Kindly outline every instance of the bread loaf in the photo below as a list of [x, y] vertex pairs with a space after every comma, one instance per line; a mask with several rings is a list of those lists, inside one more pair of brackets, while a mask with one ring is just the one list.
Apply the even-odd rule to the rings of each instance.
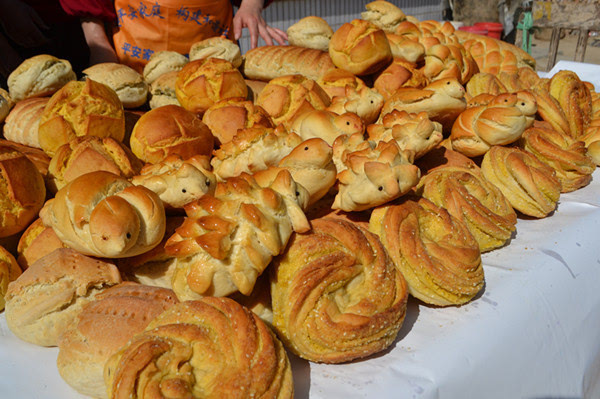
[[144, 81], [143, 76], [135, 70], [127, 65], [116, 63], [107, 62], [93, 65], [85, 69], [83, 72], [87, 79], [91, 79], [100, 83], [104, 84], [114, 90], [122, 104], [126, 108], [136, 108], [145, 104], [148, 96], [148, 83]]
[[177, 75], [178, 71], [172, 71], [161, 75], [154, 80], [150, 86], [150, 96], [149, 105], [151, 109], [166, 105], [180, 105], [176, 95], [176, 88], [175, 90]]
[[244, 62], [241, 69], [245, 77], [256, 80], [270, 81], [272, 79], [288, 75], [299, 74], [313, 80], [317, 80], [329, 70], [335, 67], [328, 53], [324, 51], [289, 45], [287, 46], [260, 46], [250, 50], [245, 53]]
[[20, 101], [7, 116], [3, 129], [5, 138], [14, 142], [36, 148], [41, 148], [39, 140], [39, 128], [40, 120], [46, 105], [49, 101], [49, 97], [36, 97]]
[[214, 36], [195, 43], [190, 47], [189, 56], [191, 61], [208, 58], [216, 58], [223, 59], [231, 63], [234, 68], [239, 68], [242, 63], [242, 57], [239, 45], [238, 44], [222, 36]]
[[329, 42], [333, 34], [333, 30], [323, 18], [315, 16], [306, 16], [287, 28], [288, 41], [290, 45], [320, 50], [328, 53]]
[[47, 54], [40, 54], [24, 60], [8, 77], [7, 82], [10, 95], [13, 101], [17, 102], [30, 97], [50, 96], [63, 87], [67, 83], [76, 79], [76, 75], [71, 66], [68, 60], [60, 59]]
[[161, 76], [167, 73], [173, 72], [177, 72], [183, 68], [189, 61], [188, 57], [177, 52], [173, 51], [157, 51], [152, 54], [148, 62], [144, 67], [143, 72], [143, 79], [147, 84], [151, 85]]

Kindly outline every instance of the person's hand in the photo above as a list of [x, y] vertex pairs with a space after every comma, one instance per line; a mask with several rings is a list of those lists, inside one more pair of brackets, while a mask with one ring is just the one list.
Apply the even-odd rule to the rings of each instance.
[[40, 46], [47, 43], [50, 39], [43, 33], [49, 29], [34, 9], [27, 4], [19, 0], [0, 0], [0, 8], [3, 12], [0, 12], [0, 22], [7, 36], [15, 43], [26, 48], [30, 48]]
[[111, 45], [105, 30], [104, 27], [104, 23], [98, 19], [87, 19], [82, 19], [81, 24], [85, 39], [90, 51], [89, 66], [101, 63], [110, 62], [119, 63], [118, 58], [115, 51]]
[[248, 28], [251, 40], [251, 48], [257, 47], [258, 41], [258, 36], [262, 37], [267, 45], [273, 45], [275, 41], [281, 45], [285, 45], [287, 38], [287, 34], [279, 29], [268, 26], [262, 16], [263, 0], [243, 0], [233, 19], [233, 24], [234, 36], [237, 41], [240, 38], [244, 27]]

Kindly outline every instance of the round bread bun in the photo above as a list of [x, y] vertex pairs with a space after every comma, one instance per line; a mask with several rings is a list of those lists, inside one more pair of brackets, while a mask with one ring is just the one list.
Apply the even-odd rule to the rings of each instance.
[[309, 16], [301, 19], [287, 29], [288, 41], [290, 45], [311, 48], [321, 50], [327, 52], [329, 48], [329, 42], [333, 34], [333, 31], [327, 21], [320, 17], [314, 16]]
[[150, 96], [149, 107], [152, 109], [167, 105], [180, 105], [176, 95], [175, 87], [178, 71], [172, 71], [163, 74], [154, 80], [150, 86]]
[[146, 102], [148, 94], [148, 85], [144, 80], [142, 75], [127, 65], [115, 63], [100, 63], [87, 68], [83, 72], [87, 78], [104, 84], [114, 90], [125, 108], [136, 108], [142, 106]]
[[49, 97], [37, 97], [25, 99], [19, 102], [11, 111], [6, 118], [3, 130], [5, 138], [14, 142], [36, 148], [41, 148], [39, 141], [39, 125], [41, 116], [44, 111], [45, 107], [49, 100]]
[[69, 61], [45, 54], [40, 54], [25, 60], [9, 75], [7, 82], [10, 95], [13, 101], [17, 102], [30, 97], [49, 96], [56, 92], [67, 83], [76, 79], [76, 75]]
[[206, 58], [191, 61], [178, 73], [176, 84], [176, 96], [182, 106], [189, 111], [202, 115], [208, 108], [221, 99], [233, 97], [247, 97], [248, 89], [244, 79], [240, 71], [235, 68], [231, 62], [217, 58]]
[[191, 47], [189, 53], [189, 57], [191, 61], [209, 58], [216, 58], [225, 60], [230, 62], [235, 68], [239, 68], [242, 63], [242, 57], [240, 47], [234, 42], [221, 36], [216, 36], [194, 43]]
[[190, 61], [186, 56], [174, 51], [159, 51], [154, 53], [153, 53], [148, 62], [144, 67], [143, 72], [143, 78], [146, 83], [151, 84], [162, 75], [166, 73], [179, 71]]
[[402, 10], [395, 5], [389, 2], [380, 0], [376, 0], [365, 5], [366, 11], [362, 12], [361, 15], [362, 19], [367, 20], [386, 32], [393, 32], [401, 22], [405, 20], [406, 16]]
[[348, 23], [343, 24], [332, 36], [329, 47], [329, 53], [335, 66], [346, 70], [358, 76], [373, 74], [381, 70], [391, 63], [392, 59], [391, 49], [384, 31], [366, 20], [356, 19]]
[[125, 120], [123, 106], [115, 91], [109, 87], [92, 79], [88, 79], [84, 82], [78, 81], [71, 81], [51, 97], [40, 119], [39, 132], [39, 140], [41, 148], [50, 156], [54, 155], [55, 150], [77, 136], [92, 135], [102, 137], [111, 137], [118, 141], [122, 141], [125, 134]]
[[169, 155], [180, 155], [184, 160], [195, 155], [210, 155], [214, 147], [214, 138], [209, 128], [196, 114], [176, 105], [167, 105], [149, 111], [140, 117], [133, 130], [130, 140], [130, 147], [134, 154], [144, 162], [153, 164], [161, 161]]
[[0, 174], [2, 178], [0, 185], [0, 237], [6, 237], [24, 230], [36, 217], [45, 202], [46, 190], [42, 176], [32, 161], [22, 153], [9, 146], [0, 145]]

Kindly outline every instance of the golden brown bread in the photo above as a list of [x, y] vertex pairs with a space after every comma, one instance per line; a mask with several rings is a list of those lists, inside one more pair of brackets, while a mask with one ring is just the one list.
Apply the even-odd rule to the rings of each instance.
[[411, 114], [404, 111], [393, 110], [382, 118], [381, 124], [372, 124], [367, 127], [368, 138], [376, 142], [394, 140], [398, 145], [401, 150], [409, 150], [414, 152], [414, 158], [417, 159], [423, 156], [441, 142], [443, 138], [442, 128], [441, 124], [430, 120], [426, 112], [421, 112], [417, 114]]
[[44, 179], [46, 179], [48, 171], [49, 164], [52, 159], [42, 150], [37, 148], [31, 147], [24, 145], [8, 140], [0, 139], [0, 146], [7, 146], [15, 150], [20, 152], [26, 156], [33, 163]]
[[556, 172], [552, 168], [536, 158], [533, 154], [515, 147], [494, 146], [484, 155], [481, 168], [486, 179], [498, 187], [509, 201], [515, 210], [519, 211], [526, 215], [543, 219], [555, 210], [561, 191], [561, 185], [556, 176]]
[[104, 373], [108, 396], [115, 399], [138, 397], [152, 398], [165, 397], [197, 397], [202, 395], [213, 398], [262, 398], [293, 399], [293, 383], [290, 363], [283, 346], [276, 336], [256, 315], [229, 298], [208, 298], [176, 304], [152, 321], [144, 332], [136, 336], [107, 362]]
[[220, 148], [214, 151], [214, 155], [211, 161], [214, 173], [221, 181], [230, 177], [239, 176], [242, 172], [252, 173], [275, 165], [304, 140], [296, 134], [289, 132], [281, 125], [274, 129], [261, 127], [246, 128], [239, 131], [231, 141], [222, 144]]
[[416, 188], [416, 193], [431, 201], [438, 206], [444, 208], [453, 216], [464, 223], [478, 243], [481, 253], [501, 247], [507, 243], [516, 229], [517, 215], [508, 201], [499, 189], [485, 179], [478, 166], [472, 165], [470, 167], [464, 166], [444, 166], [433, 169], [423, 176]]
[[348, 86], [359, 91], [366, 86], [364, 81], [350, 72], [339, 68], [333, 68], [328, 71], [317, 80], [318, 85], [329, 95], [330, 99], [339, 96], [346, 96], [346, 90]]
[[114, 90], [125, 108], [136, 108], [145, 104], [148, 96], [148, 92], [149, 88], [148, 83], [144, 80], [142, 75], [132, 68], [126, 65], [112, 62], [106, 62], [93, 65], [82, 71], [86, 79], [91, 79], [97, 82], [104, 84]]
[[329, 54], [334, 65], [339, 68], [347, 70], [352, 73], [359, 76], [372, 74], [380, 71], [392, 62], [392, 56], [390, 46], [384, 31], [379, 28], [374, 24], [365, 20], [355, 19], [344, 24], [334, 32], [329, 44]]
[[42, 176], [32, 161], [27, 158], [24, 154], [7, 145], [0, 144], [0, 237], [7, 237], [24, 230], [36, 217], [44, 203], [46, 196], [46, 190]]
[[469, 157], [475, 157], [485, 154], [493, 145], [505, 145], [510, 144], [518, 140], [526, 129], [532, 125], [537, 108], [534, 98], [527, 90], [515, 93], [506, 93], [498, 95], [488, 105], [474, 106], [467, 109], [459, 115], [452, 127], [450, 138], [453, 149]]
[[180, 104], [186, 109], [201, 116], [209, 107], [221, 99], [233, 97], [246, 97], [248, 93], [247, 86], [241, 73], [233, 66], [231, 62], [218, 58], [205, 58], [189, 62], [178, 72], [175, 89], [177, 98]]
[[210, 130], [195, 113], [191, 112], [180, 106], [174, 105], [168, 105], [145, 112], [138, 120], [133, 129], [130, 140], [130, 148], [138, 158], [147, 163], [158, 163], [170, 155], [178, 155], [185, 159], [197, 155], [211, 155], [214, 145], [214, 138]]
[[407, 18], [403, 11], [395, 5], [389, 2], [381, 0], [377, 0], [368, 3], [365, 5], [366, 11], [361, 12], [361, 18], [372, 23], [381, 29], [387, 32], [393, 32], [397, 27], [399, 23], [403, 22]]
[[231, 63], [235, 68], [239, 68], [243, 61], [239, 45], [237, 43], [222, 36], [214, 36], [192, 44], [189, 51], [189, 57], [190, 61], [208, 58], [216, 58], [223, 59]]
[[484, 93], [487, 94], [496, 95], [507, 92], [507, 90], [498, 78], [494, 74], [482, 72], [479, 72], [471, 77], [471, 78], [467, 83], [465, 87], [467, 100], [471, 100], [472, 98]]
[[428, 82], [425, 76], [421, 70], [417, 68], [415, 64], [399, 59], [395, 58], [391, 65], [386, 68], [378, 75], [374, 82], [374, 88], [383, 96], [385, 100], [389, 99], [399, 88], [404, 87], [422, 88], [426, 86]]
[[287, 171], [282, 171], [269, 187], [265, 188], [259, 186], [251, 176], [234, 177], [218, 184], [214, 195], [205, 195], [185, 206], [187, 217], [183, 224], [169, 240], [165, 246], [167, 254], [177, 257], [177, 266], [172, 278], [173, 288], [180, 300], [196, 299], [202, 296], [225, 296], [238, 291], [247, 296], [252, 290], [256, 279], [265, 269], [273, 257], [282, 252], [293, 230], [305, 231], [310, 227], [301, 209], [306, 206], [307, 197], [306, 191], [302, 190], [306, 196], [297, 200], [296, 195], [301, 191]]
[[388, 40], [393, 58], [396, 59], [412, 63], [423, 63], [425, 52], [425, 47], [420, 43], [408, 37], [396, 34], [396, 33], [385, 32]]
[[67, 83], [76, 79], [76, 75], [71, 66], [68, 60], [60, 59], [47, 54], [39, 54], [25, 60], [8, 76], [7, 83], [10, 94], [13, 101], [17, 102], [27, 98], [51, 95], [60, 89]]
[[426, 78], [431, 81], [448, 78], [456, 78], [461, 84], [465, 84], [470, 80], [471, 76], [479, 71], [476, 63], [470, 55], [460, 43], [441, 43], [430, 46], [426, 51], [424, 59], [425, 64], [422, 70]]
[[538, 107], [538, 113], [541, 118], [552, 126], [552, 128], [564, 135], [567, 135], [571, 137], [576, 137], [571, 134], [571, 127], [563, 109], [556, 99], [554, 98], [546, 88], [538, 85], [529, 90], [535, 97]]
[[241, 69], [245, 77], [249, 79], [267, 81], [280, 77], [288, 75], [300, 74], [309, 79], [317, 80], [324, 74], [331, 69], [335, 67], [328, 52], [309, 48], [289, 45], [287, 46], [260, 46], [247, 51], [244, 56], [244, 62]]
[[327, 217], [311, 221], [312, 230], [304, 234], [295, 234], [283, 255], [276, 260], [271, 275], [271, 284], [273, 311], [273, 326], [289, 349], [297, 355], [310, 361], [328, 363], [340, 363], [367, 356], [382, 351], [394, 341], [403, 322], [406, 310], [407, 288], [403, 276], [390, 259], [378, 238], [368, 231], [346, 220]]
[[575, 72], [565, 70], [561, 70], [551, 78], [548, 91], [557, 101], [563, 110], [569, 124], [570, 130], [570, 135], [575, 138], [578, 138], [584, 134], [586, 128], [590, 123], [592, 115], [592, 97], [589, 89], [580, 79]]
[[3, 129], [4, 137], [9, 140], [14, 142], [36, 148], [41, 148], [39, 141], [39, 125], [42, 114], [49, 99], [48, 97], [35, 97], [18, 102], [6, 118]]
[[118, 269], [112, 264], [85, 256], [71, 249], [58, 249], [36, 261], [16, 280], [8, 285], [5, 313], [8, 326], [15, 335], [24, 341], [43, 346], [56, 346], [59, 337], [73, 323], [84, 304], [94, 299], [95, 295], [107, 287], [120, 283], [121, 279]]
[[0, 246], [0, 311], [4, 310], [5, 304], [5, 296], [7, 293], [9, 283], [17, 279], [22, 273], [21, 269], [18, 264], [13, 255], [2, 246]]
[[289, 127], [293, 120], [303, 113], [315, 109], [324, 109], [330, 105], [330, 99], [326, 92], [313, 80], [300, 75], [289, 75], [276, 78], [271, 80], [260, 93], [255, 103], [260, 106], [270, 115], [275, 126], [282, 124], [286, 127]]
[[178, 302], [173, 290], [125, 282], [103, 290], [92, 301], [85, 304], [71, 326], [59, 337], [58, 344], [57, 368], [62, 378], [79, 393], [96, 398], [108, 398], [103, 374], [106, 361], [135, 335], [142, 332], [153, 319]]
[[521, 138], [520, 143], [521, 147], [534, 155], [543, 162], [555, 170], [556, 176], [561, 184], [561, 193], [574, 191], [587, 185], [592, 179], [592, 174], [596, 168], [592, 159], [586, 155], [586, 147], [584, 142], [562, 134], [553, 129], [549, 125], [539, 124], [526, 130]]
[[48, 173], [48, 185], [54, 193], [77, 177], [87, 173], [102, 170], [130, 179], [142, 169], [142, 162], [123, 144], [109, 137], [103, 138], [95, 136], [84, 136], [74, 138], [57, 149], [49, 164]]
[[384, 97], [376, 90], [368, 87], [364, 87], [358, 90], [351, 87], [346, 87], [346, 92], [344, 96], [339, 96], [333, 97], [331, 103], [326, 109], [340, 115], [346, 113], [353, 113], [357, 115], [367, 124], [375, 122], [379, 115], [384, 103]]
[[[360, 211], [380, 205], [400, 197], [405, 194], [418, 183], [420, 176], [420, 170], [413, 164], [414, 158], [414, 151], [402, 151], [395, 141], [384, 142], [380, 141], [375, 148], [367, 148], [358, 151], [348, 152], [341, 163], [344, 167], [338, 167], [338, 191], [331, 209], [339, 209], [347, 212], [352, 211]], [[336, 140], [335, 146], [341, 140]]]
[[176, 95], [176, 83], [178, 71], [172, 71], [161, 75], [152, 82], [149, 89], [150, 100], [149, 101], [149, 105], [151, 109], [166, 105], [180, 105]]
[[256, 126], [262, 126], [268, 128], [274, 127], [270, 117], [262, 107], [256, 105], [251, 101], [239, 97], [221, 100], [212, 105], [205, 113], [202, 120], [209, 128], [214, 136], [218, 144], [224, 143], [232, 140], [239, 130]]
[[371, 215], [369, 230], [378, 235], [387, 251], [405, 278], [411, 295], [427, 303], [440, 306], [459, 305], [469, 301], [484, 287], [484, 275], [478, 243], [463, 223], [449, 214], [445, 209], [437, 206], [425, 198], [417, 200], [407, 200], [397, 205], [392, 205], [376, 208]]
[[315, 49], [328, 52], [329, 42], [334, 32], [327, 22], [323, 18], [315, 16], [308, 16], [301, 19], [287, 28], [286, 32], [288, 36], [288, 41], [290, 45]]
[[297, 134], [304, 140], [316, 137], [323, 139], [331, 146], [337, 137], [344, 134], [350, 135], [356, 133], [363, 133], [365, 129], [365, 125], [362, 120], [357, 114], [349, 112], [340, 114], [327, 110], [312, 110], [301, 115], [294, 120], [290, 127], [290, 131]]
[[85, 82], [73, 81], [69, 82], [51, 97], [40, 119], [39, 132], [39, 138], [40, 146], [48, 155], [52, 156], [58, 147], [78, 136], [92, 135], [102, 137], [111, 137], [118, 141], [123, 141], [125, 130], [125, 123], [123, 107], [116, 93], [107, 86], [92, 80], [86, 80]]
[[105, 171], [96, 171], [77, 177], [56, 193], [54, 198], [47, 201], [40, 213], [44, 225], [52, 227], [60, 239], [70, 247], [86, 255], [110, 258], [117, 258], [134, 256], [147, 251], [158, 245], [164, 234], [165, 228], [165, 211], [161, 200], [155, 193], [144, 187], [135, 186], [126, 179]]
[[152, 53], [148, 62], [144, 67], [143, 72], [143, 76], [144, 80], [147, 84], [151, 85], [161, 76], [167, 73], [173, 72], [177, 72], [182, 69], [184, 65], [188, 63], [189, 59], [184, 55], [174, 51], [159, 51]]
[[4, 121], [12, 108], [14, 105], [14, 103], [9, 94], [6, 90], [0, 88], [0, 123]]
[[184, 205], [206, 194], [214, 193], [216, 182], [216, 178], [210, 167], [209, 157], [198, 155], [184, 159], [177, 155], [170, 155], [158, 163], [145, 165], [139, 174], [131, 178], [131, 182], [137, 186], [141, 185], [156, 193], [164, 203], [167, 212], [177, 209], [182, 209]]
[[442, 124], [444, 132], [450, 132], [452, 125], [460, 113], [466, 108], [465, 91], [464, 87], [455, 79], [441, 79], [431, 83], [423, 89], [411, 88], [399, 88], [394, 95], [387, 100], [385, 102], [380, 115], [379, 122], [387, 114], [396, 109], [400, 111], [405, 111], [409, 113], [417, 113], [425, 111], [430, 119]]
[[66, 246], [58, 237], [52, 228], [44, 226], [41, 218], [37, 218], [22, 234], [18, 241], [17, 250], [17, 261], [23, 270], [27, 269], [31, 265], [40, 258], [60, 248], [66, 248]]

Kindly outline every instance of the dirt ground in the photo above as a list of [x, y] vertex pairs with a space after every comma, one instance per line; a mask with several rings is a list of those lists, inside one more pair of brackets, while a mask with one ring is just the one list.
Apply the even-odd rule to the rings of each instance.
[[[536, 39], [535, 35], [532, 39], [532, 56], [536, 59], [538, 71], [547, 71], [548, 56], [550, 43], [549, 38], [550, 35], [539, 35]], [[556, 61], [563, 60], [573, 61], [577, 40], [577, 35], [574, 31], [566, 34], [560, 41]], [[584, 61], [587, 63], [600, 64], [600, 31], [597, 37], [592, 33], [588, 40]], [[543, 37], [547, 36], [547, 40]]]

